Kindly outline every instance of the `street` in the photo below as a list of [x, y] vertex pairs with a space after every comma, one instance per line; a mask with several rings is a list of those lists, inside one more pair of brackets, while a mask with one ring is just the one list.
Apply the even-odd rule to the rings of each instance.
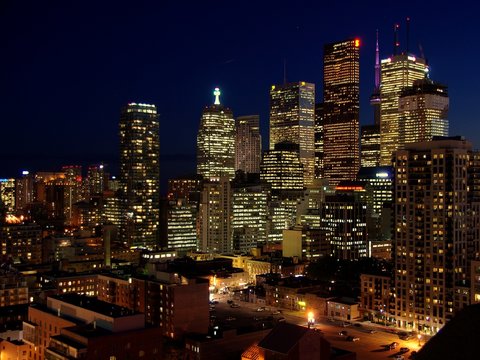
[[[332, 346], [351, 351], [356, 352], [358, 360], [382, 359], [394, 358], [397, 355], [401, 354], [400, 348], [405, 347], [410, 350], [403, 354], [405, 359], [408, 359], [412, 351], [419, 351], [419, 340], [415, 338], [407, 341], [401, 340], [397, 334], [381, 331], [377, 328], [364, 323], [359, 327], [352, 325], [347, 327], [343, 327], [341, 322], [330, 322], [325, 318], [320, 319], [315, 319], [315, 328], [321, 331]], [[219, 324], [224, 324], [229, 327], [234, 327], [249, 324], [255, 321], [264, 323], [275, 322], [282, 318], [289, 323], [295, 324], [303, 326], [307, 326], [307, 316], [302, 312], [297, 311], [281, 310], [281, 314], [274, 315], [275, 308], [266, 307], [264, 311], [257, 311], [260, 305], [238, 301], [234, 302], [241, 307], [235, 308], [231, 308], [227, 301], [230, 298], [226, 295], [215, 295], [214, 297], [219, 303], [215, 305], [215, 310], [211, 313], [215, 315], [215, 321]], [[393, 350], [388, 350], [388, 345], [396, 341], [398, 344], [397, 348]], [[349, 336], [357, 337], [361, 340], [353, 342], [345, 340]], [[346, 337], [338, 334], [342, 330], [348, 332]], [[375, 333], [368, 333], [374, 329]]]

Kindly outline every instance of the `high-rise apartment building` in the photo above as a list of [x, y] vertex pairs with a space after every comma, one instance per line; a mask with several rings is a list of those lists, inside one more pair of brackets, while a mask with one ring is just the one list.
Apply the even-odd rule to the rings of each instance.
[[15, 204], [16, 210], [24, 213], [25, 215], [27, 205], [34, 201], [34, 176], [28, 171], [22, 171], [22, 177], [16, 179], [15, 184], [15, 195], [16, 199]]
[[324, 174], [334, 186], [343, 180], [354, 180], [360, 167], [359, 118], [359, 56], [360, 40], [356, 39], [344, 41], [325, 45], [324, 50], [324, 157]]
[[270, 150], [275, 149], [276, 144], [283, 142], [289, 142], [298, 145], [298, 152], [300, 160], [304, 170], [304, 179], [306, 185], [312, 183], [315, 176], [315, 149], [314, 145], [315, 139], [315, 85], [310, 83], [302, 82], [295, 82], [282, 85], [275, 85], [271, 87], [270, 94], [270, 142], [269, 146]]
[[380, 165], [385, 166], [390, 166], [392, 160], [393, 152], [402, 147], [400, 135], [400, 122], [399, 99], [401, 94], [404, 89], [413, 85], [414, 81], [423, 79], [428, 71], [428, 66], [424, 59], [419, 58], [410, 54], [403, 54], [390, 57], [381, 61], [381, 81], [380, 96], [381, 100], [380, 107], [381, 158]]
[[449, 99], [446, 86], [438, 84], [427, 78], [414, 81], [413, 86], [405, 88], [401, 93], [399, 100], [399, 112], [400, 144], [425, 141], [429, 141], [435, 136], [448, 136], [449, 127], [448, 118]]
[[315, 178], [317, 179], [324, 178], [324, 122], [323, 107], [323, 103], [316, 103], [315, 106], [315, 124], [314, 129], [315, 133], [314, 137], [315, 159]]
[[104, 191], [108, 189], [108, 182], [109, 174], [106, 169], [106, 164], [97, 164], [95, 165], [90, 165], [88, 168], [85, 187], [86, 187], [86, 195], [90, 197], [96, 195], [101, 195]]
[[15, 192], [15, 179], [11, 178], [9, 179], [0, 179], [0, 203], [3, 203], [4, 208], [5, 206], [6, 215], [13, 215], [15, 212], [15, 199], [16, 201]]
[[160, 174], [159, 167], [159, 124], [156, 106], [142, 103], [130, 103], [122, 109], [120, 120], [120, 179], [122, 195], [125, 200], [125, 221], [122, 227], [122, 235], [126, 244], [137, 247], [153, 247], [157, 242], [157, 236], [159, 221], [159, 178]]
[[235, 170], [241, 170], [246, 173], [260, 173], [261, 151], [261, 137], [259, 127], [259, 115], [251, 115], [249, 116], [245, 116], [237, 117], [236, 122], [235, 154]]
[[199, 209], [199, 226], [200, 230], [199, 241], [199, 247], [200, 251], [209, 252], [230, 252], [232, 248], [231, 217], [231, 189], [229, 177], [222, 177], [214, 181], [204, 181], [203, 188], [201, 194], [201, 199]]
[[479, 220], [478, 179], [473, 175], [478, 174], [478, 161], [474, 161], [471, 144], [460, 137], [454, 138], [437, 138], [432, 141], [406, 144], [405, 149], [395, 152], [395, 213], [394, 224], [395, 232], [393, 258], [394, 264], [395, 309], [393, 314], [398, 326], [429, 334], [436, 333], [464, 304], [469, 302], [470, 263], [478, 254], [478, 229]]
[[217, 179], [220, 177], [227, 177], [231, 180], [235, 175], [235, 122], [232, 111], [219, 103], [220, 91], [217, 87], [214, 92], [215, 98], [214, 104], [206, 107], [203, 111], [197, 137], [197, 174], [202, 176], [206, 179]]

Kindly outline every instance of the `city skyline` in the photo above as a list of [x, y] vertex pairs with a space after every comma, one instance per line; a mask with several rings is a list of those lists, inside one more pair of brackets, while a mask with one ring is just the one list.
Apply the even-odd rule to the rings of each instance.
[[[155, 104], [160, 115], [161, 169], [162, 182], [171, 177], [195, 170], [195, 140], [202, 109], [213, 102], [211, 92], [216, 85], [222, 89], [223, 103], [233, 111], [235, 116], [259, 114], [264, 150], [268, 139], [268, 94], [270, 86], [283, 82], [285, 72], [288, 81], [303, 81], [315, 83], [317, 90], [316, 102], [321, 101], [323, 77], [322, 58], [324, 44], [353, 37], [360, 38], [360, 121], [362, 125], [373, 124], [373, 113], [368, 102], [374, 87], [374, 71], [376, 30], [379, 30], [381, 60], [392, 54], [393, 23], [400, 23], [400, 49], [405, 49], [405, 17], [411, 16], [410, 51], [419, 54], [419, 42], [429, 62], [433, 79], [448, 86], [451, 98], [450, 135], [465, 135], [477, 147], [479, 142], [467, 128], [478, 115], [473, 101], [476, 75], [464, 67], [452, 69], [451, 59], [462, 51], [474, 58], [476, 49], [466, 47], [474, 33], [468, 31], [469, 12], [459, 6], [448, 15], [451, 25], [462, 19], [464, 42], [453, 42], [455, 30], [430, 25], [448, 18], [437, 9], [421, 3], [414, 11], [405, 5], [370, 7], [351, 3], [350, 12], [337, 15], [339, 7], [323, 8], [319, 5], [292, 5], [280, 1], [274, 9], [263, 3], [258, 12], [252, 13], [247, 6], [225, 5], [209, 2], [181, 10], [174, 4], [145, 6], [140, 5], [133, 23], [140, 26], [126, 26], [122, 21], [128, 18], [128, 8], [120, 4], [114, 10], [100, 4], [94, 11], [86, 5], [77, 9], [72, 5], [29, 6], [24, 13], [13, 3], [5, 6], [0, 14], [3, 38], [8, 56], [0, 60], [2, 81], [0, 102], [5, 110], [4, 131], [10, 134], [0, 145], [1, 177], [19, 176], [21, 170], [57, 170], [63, 165], [105, 162], [111, 165], [112, 173], [118, 175], [118, 135], [117, 122], [121, 107], [132, 101]], [[130, 49], [146, 50], [150, 45], [155, 57], [131, 56]], [[183, 126], [181, 137], [169, 136], [180, 122]], [[159, 28], [147, 22], [156, 16], [165, 21]], [[351, 21], [357, 10], [365, 15], [360, 23]], [[231, 14], [234, 21], [227, 21], [222, 15]]]

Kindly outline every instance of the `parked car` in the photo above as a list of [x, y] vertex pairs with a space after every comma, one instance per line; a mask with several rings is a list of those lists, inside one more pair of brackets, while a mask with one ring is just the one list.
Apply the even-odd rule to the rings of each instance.
[[358, 337], [351, 336], [347, 336], [346, 339], [348, 341], [355, 342], [360, 340], [360, 338]]
[[281, 314], [281, 311], [277, 310], [276, 310], [272, 312], [272, 315], [277, 315]]
[[260, 307], [255, 310], [258, 312], [260, 312], [265, 311], [265, 307]]
[[358, 327], [362, 327], [362, 324], [358, 323], [355, 323], [354, 326]]
[[375, 334], [377, 331], [372, 329], [371, 328], [368, 332], [371, 334]]
[[409, 348], [407, 347], [402, 347], [401, 349], [400, 347], [400, 352], [405, 353], [409, 351]]
[[340, 331], [338, 334], [341, 336], [347, 336], [348, 332], [347, 334], [347, 331], [343, 330], [344, 331]]
[[287, 320], [283, 317], [281, 317], [276, 320], [279, 322], [284, 322]]
[[233, 303], [229, 306], [232, 308], [238, 308], [241, 306], [235, 303]]
[[395, 355], [394, 359], [397, 360], [404, 360], [404, 356], [402, 355]]

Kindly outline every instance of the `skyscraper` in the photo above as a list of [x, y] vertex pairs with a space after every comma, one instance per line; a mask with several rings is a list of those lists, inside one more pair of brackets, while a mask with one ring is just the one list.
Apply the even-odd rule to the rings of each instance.
[[315, 159], [315, 178], [319, 179], [324, 177], [324, 124], [323, 103], [317, 103], [315, 106], [315, 125], [314, 129], [315, 133], [314, 137]]
[[457, 138], [439, 138], [432, 141], [406, 144], [404, 150], [398, 150], [395, 154], [395, 208], [394, 268], [395, 308], [394, 315], [398, 326], [420, 332], [435, 333], [459, 310], [469, 303], [470, 262], [478, 253], [478, 230], [479, 216], [478, 190], [471, 181], [479, 181], [472, 174], [478, 174], [478, 162], [473, 162], [473, 154], [471, 144], [458, 136]]
[[156, 106], [142, 103], [130, 103], [122, 109], [120, 120], [120, 178], [122, 195], [125, 199], [125, 210], [124, 223], [122, 227], [122, 232], [127, 244], [137, 247], [154, 247], [158, 241], [157, 237], [159, 221], [159, 124]]
[[413, 86], [405, 88], [402, 92], [399, 99], [399, 111], [400, 143], [404, 144], [408, 143], [432, 140], [433, 136], [448, 136], [449, 125], [448, 118], [449, 99], [446, 86], [438, 84], [427, 78], [413, 82]]
[[235, 157], [235, 170], [241, 170], [247, 173], [260, 173], [261, 151], [261, 137], [259, 129], [259, 115], [251, 115], [249, 116], [241, 116], [236, 119]]
[[284, 142], [289, 142], [298, 145], [298, 150], [300, 161], [303, 164], [305, 184], [307, 185], [312, 183], [315, 176], [315, 163], [314, 132], [315, 120], [314, 116], [315, 108], [315, 85], [304, 82], [296, 82], [282, 85], [275, 85], [271, 87], [270, 96], [270, 142], [269, 147], [272, 151], [277, 143]]
[[206, 107], [203, 112], [197, 138], [197, 174], [202, 176], [206, 179], [214, 179], [223, 176], [232, 179], [235, 175], [235, 122], [232, 111], [220, 104], [220, 91], [217, 87], [214, 92], [215, 98], [214, 104]]
[[361, 167], [378, 167], [380, 163], [380, 125], [363, 125], [361, 128]]
[[360, 39], [351, 39], [344, 41], [325, 45], [324, 52], [324, 174], [334, 186], [343, 180], [354, 180], [360, 167], [359, 120], [359, 55]]
[[276, 144], [274, 149], [264, 153], [261, 165], [261, 172], [260, 176], [261, 180], [269, 184], [272, 190], [302, 190], [304, 187], [304, 168], [298, 154], [298, 145], [287, 142], [282, 142]]
[[206, 252], [230, 252], [232, 248], [231, 217], [231, 192], [230, 179], [227, 177], [221, 177], [213, 181], [204, 181], [199, 209], [200, 239], [199, 250]]
[[400, 122], [399, 99], [402, 92], [405, 88], [412, 86], [415, 80], [423, 79], [428, 71], [428, 66], [424, 60], [409, 54], [403, 54], [390, 57], [381, 61], [381, 79], [382, 85], [380, 91], [381, 102], [380, 109], [381, 158], [380, 165], [385, 166], [391, 165], [393, 152], [400, 148], [403, 144], [400, 143]]

